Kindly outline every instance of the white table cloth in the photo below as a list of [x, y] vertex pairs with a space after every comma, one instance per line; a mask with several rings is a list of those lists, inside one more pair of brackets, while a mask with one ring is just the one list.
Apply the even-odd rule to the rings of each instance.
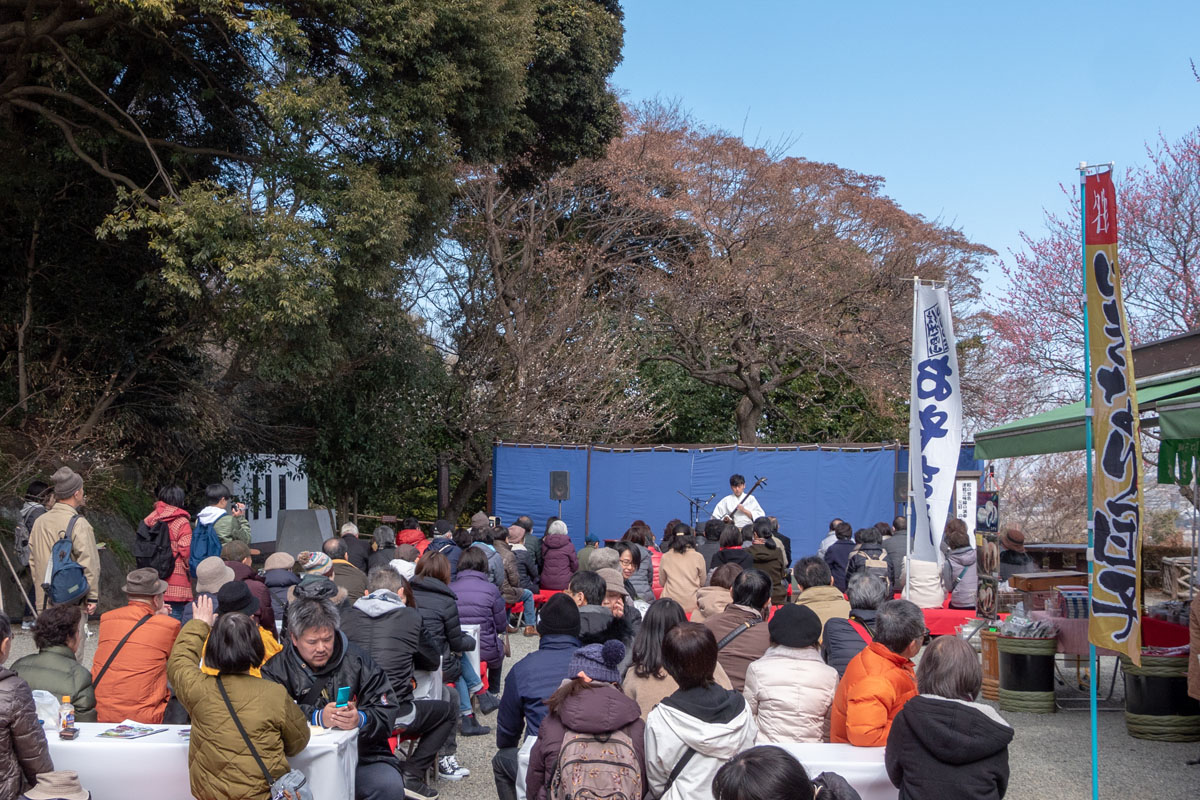
[[[189, 726], [166, 725], [166, 731], [137, 739], [127, 740], [101, 738], [97, 735], [114, 725], [101, 723], [76, 723], [81, 733], [75, 740], [61, 740], [54, 731], [48, 734], [49, 751], [56, 769], [77, 770], [82, 786], [91, 792], [93, 800], [192, 800], [187, 761], [189, 743], [176, 732]], [[354, 777], [357, 760], [357, 731], [329, 731], [312, 737], [306, 749], [289, 760], [291, 767], [305, 772], [314, 797], [322, 800], [352, 800], [354, 792]], [[237, 730], [230, 724], [229, 736], [239, 737]]]
[[857, 791], [863, 800], [897, 800], [898, 790], [892, 784], [887, 775], [884, 759], [885, 747], [867, 748], [838, 743], [783, 743], [778, 745], [798, 759], [803, 765], [810, 778], [814, 778], [822, 772], [835, 772], [847, 780]]

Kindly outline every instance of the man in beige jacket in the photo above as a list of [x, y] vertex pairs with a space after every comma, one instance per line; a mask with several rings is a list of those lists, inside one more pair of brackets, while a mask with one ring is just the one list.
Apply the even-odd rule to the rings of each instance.
[[[82, 478], [69, 467], [62, 466], [52, 477], [56, 502], [52, 508], [40, 516], [30, 532], [31, 570], [35, 587], [37, 609], [39, 613], [47, 604], [42, 586], [44, 582], [54, 543], [64, 536], [71, 519], [79, 514], [85, 503], [85, 498]], [[87, 616], [96, 612], [100, 581], [100, 561], [97, 550], [94, 531], [87, 519], [80, 516], [72, 530], [72, 558], [83, 568], [88, 584], [85, 613], [82, 618], [81, 627], [86, 625]], [[86, 637], [81, 633], [78, 646], [82, 649]]]
[[[839, 590], [834, 586], [831, 572], [827, 563], [820, 556], [810, 556], [798, 561], [794, 570], [794, 577], [801, 591], [795, 600], [795, 604], [806, 606], [816, 613], [819, 619], [822, 632], [828, 619], [848, 619], [852, 607]], [[818, 644], [822, 640], [818, 636]]]

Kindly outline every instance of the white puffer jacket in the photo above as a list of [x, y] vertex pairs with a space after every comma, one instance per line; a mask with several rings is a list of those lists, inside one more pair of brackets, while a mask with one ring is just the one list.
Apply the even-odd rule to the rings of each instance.
[[[721, 704], [728, 713], [706, 720], [688, 713], [670, 704], [670, 698], [654, 707], [647, 718], [645, 733], [646, 773], [650, 790], [647, 796], [667, 800], [713, 800], [712, 781], [718, 769], [738, 753], [754, 746], [757, 730], [751, 711], [735, 693], [714, 686], [708, 692], [725, 694], [726, 701]], [[670, 774], [689, 747], [696, 751], [665, 794], [664, 788]]]
[[823, 663], [816, 648], [796, 648], [772, 645], [763, 656], [748, 666], [744, 692], [749, 709], [754, 713], [759, 730], [757, 744], [828, 741], [829, 714], [838, 682], [837, 670]]

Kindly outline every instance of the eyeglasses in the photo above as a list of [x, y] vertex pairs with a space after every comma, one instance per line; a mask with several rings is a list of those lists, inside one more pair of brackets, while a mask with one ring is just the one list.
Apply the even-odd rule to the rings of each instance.
[[932, 637], [931, 631], [925, 627], [923, 635], [923, 646], [929, 645], [931, 641]]

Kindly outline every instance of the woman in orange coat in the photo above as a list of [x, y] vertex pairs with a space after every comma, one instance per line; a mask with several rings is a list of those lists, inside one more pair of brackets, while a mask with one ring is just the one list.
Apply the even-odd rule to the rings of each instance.
[[830, 740], [865, 747], [885, 747], [893, 719], [907, 701], [918, 693], [912, 658], [920, 651], [926, 634], [923, 614], [915, 604], [904, 599], [885, 602], [878, 610], [873, 641], [850, 661], [836, 691], [831, 714]]

